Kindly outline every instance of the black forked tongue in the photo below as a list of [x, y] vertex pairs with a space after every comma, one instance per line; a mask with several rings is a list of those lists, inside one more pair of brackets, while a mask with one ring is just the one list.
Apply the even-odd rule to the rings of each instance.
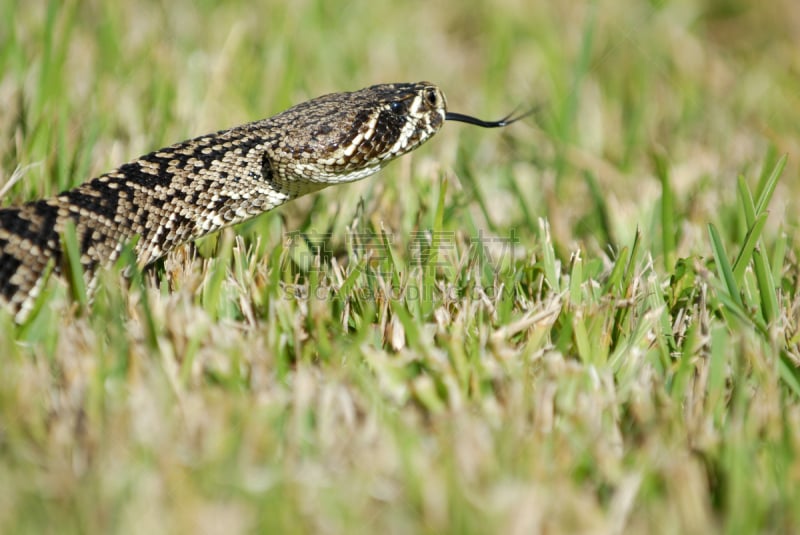
[[486, 128], [490, 128], [503, 127], [511, 124], [529, 116], [537, 110], [533, 109], [515, 116], [515, 111], [500, 120], [494, 121], [486, 121], [468, 115], [452, 112], [446, 112], [445, 118], [447, 120], [463, 122]]

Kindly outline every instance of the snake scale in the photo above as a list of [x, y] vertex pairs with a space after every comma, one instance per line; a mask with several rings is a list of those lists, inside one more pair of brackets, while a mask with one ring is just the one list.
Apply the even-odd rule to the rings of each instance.
[[141, 157], [56, 196], [0, 210], [0, 304], [15, 315], [16, 321], [22, 321], [32, 308], [46, 272], [62, 273], [64, 257], [61, 239], [69, 221], [73, 223], [80, 250], [80, 260], [87, 282], [91, 282], [97, 269], [116, 260], [124, 244], [137, 236], [135, 252], [139, 265], [148, 265], [179, 245], [268, 211], [290, 200], [332, 185], [363, 179], [376, 172], [392, 160], [415, 149], [438, 132], [446, 120], [462, 121], [484, 127], [502, 127], [523, 117], [507, 117], [498, 121], [487, 121], [448, 111], [443, 91], [429, 82], [374, 85], [358, 91], [329, 94], [299, 104], [271, 117], [174, 144]]

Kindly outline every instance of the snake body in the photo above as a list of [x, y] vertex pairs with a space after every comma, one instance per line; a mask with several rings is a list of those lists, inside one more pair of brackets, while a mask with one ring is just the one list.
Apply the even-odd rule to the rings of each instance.
[[268, 211], [290, 200], [333, 184], [360, 180], [378, 171], [389, 161], [413, 150], [437, 133], [447, 118], [487, 126], [502, 126], [512, 121], [484, 122], [467, 116], [447, 112], [444, 93], [430, 82], [375, 85], [361, 90], [325, 95], [297, 105], [272, 117], [174, 144], [141, 157], [56, 196], [0, 210], [0, 304], [10, 310], [20, 322], [30, 310], [50, 264], [56, 274], [62, 271], [63, 256], [61, 240], [69, 221], [73, 223], [79, 246], [80, 260], [86, 279], [91, 280], [99, 267], [115, 261], [125, 243], [138, 236], [134, 250], [140, 265], [149, 264], [179, 245]]

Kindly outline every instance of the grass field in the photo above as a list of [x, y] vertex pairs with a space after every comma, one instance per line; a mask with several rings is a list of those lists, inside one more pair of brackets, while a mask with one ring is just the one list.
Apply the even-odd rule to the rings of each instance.
[[200, 2], [0, 0], [0, 200], [4, 206], [53, 194], [163, 145], [270, 115], [313, 96], [384, 82], [430, 80], [444, 88], [450, 109], [494, 120], [518, 106], [537, 106], [536, 116], [498, 132], [450, 123], [427, 145], [365, 181], [324, 191], [179, 250], [154, 267], [123, 278], [127, 260], [105, 273], [90, 305], [79, 285], [51, 280], [32, 319], [18, 326], [0, 312], [0, 533], [736, 533], [800, 532], [800, 272], [797, 253], [800, 189], [800, 17], [792, 0], [565, 2], [522, 0], [420, 2]]

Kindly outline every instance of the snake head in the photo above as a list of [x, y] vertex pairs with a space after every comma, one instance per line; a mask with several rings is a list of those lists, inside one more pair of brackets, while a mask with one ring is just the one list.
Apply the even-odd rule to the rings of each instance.
[[444, 123], [446, 115], [446, 102], [442, 91], [434, 84], [426, 82], [375, 85], [358, 91], [325, 95], [298, 105], [268, 120], [268, 131], [282, 132], [271, 140], [267, 149], [273, 166], [288, 181], [306, 181], [323, 185], [359, 180], [376, 172], [389, 161], [413, 150], [436, 134]]

